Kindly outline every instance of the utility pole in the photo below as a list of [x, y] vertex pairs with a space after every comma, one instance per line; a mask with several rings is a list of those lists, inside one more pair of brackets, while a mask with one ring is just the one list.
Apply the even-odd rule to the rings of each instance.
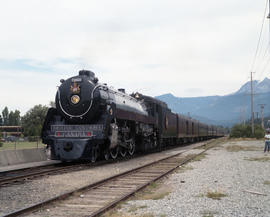
[[261, 125], [264, 130], [264, 106], [267, 104], [259, 104], [261, 107]]
[[245, 108], [244, 107], [240, 109], [240, 123], [244, 125], [245, 125]]
[[253, 94], [254, 96], [253, 91], [253, 83], [252, 74], [255, 72], [251, 72], [251, 94], [250, 92], [251, 96], [251, 120], [252, 134], [254, 134], [254, 118], [253, 103]]

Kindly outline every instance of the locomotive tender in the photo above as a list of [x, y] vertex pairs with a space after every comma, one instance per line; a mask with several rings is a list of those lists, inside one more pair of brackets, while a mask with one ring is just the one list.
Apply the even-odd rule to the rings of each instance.
[[120, 154], [123, 158], [127, 154], [132, 155], [137, 151], [144, 152], [155, 149], [161, 149], [169, 145], [182, 144], [187, 142], [204, 140], [224, 135], [216, 126], [209, 126], [187, 117], [171, 112], [166, 103], [151, 97], [136, 93], [130, 95], [126, 94], [124, 89], [115, 90], [104, 84], [99, 83], [93, 72], [85, 70], [81, 70], [78, 75], [65, 80], [61, 80], [62, 83], [58, 89], [55, 100], [56, 108], [49, 108], [42, 130], [42, 142], [47, 145], [47, 152], [50, 158], [63, 161], [84, 160], [90, 160], [94, 162], [100, 157], [107, 159], [111, 158], [115, 159]]

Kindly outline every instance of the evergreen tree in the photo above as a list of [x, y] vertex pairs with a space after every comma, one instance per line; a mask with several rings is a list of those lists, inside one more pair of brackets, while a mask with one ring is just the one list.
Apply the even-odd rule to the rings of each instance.
[[8, 124], [9, 126], [9, 111], [7, 107], [5, 107], [2, 112], [3, 121], [3, 125], [7, 126]]
[[12, 110], [9, 114], [9, 125], [12, 126], [16, 126], [20, 125], [20, 118], [21, 120], [20, 115], [20, 111], [16, 110], [13, 112]]

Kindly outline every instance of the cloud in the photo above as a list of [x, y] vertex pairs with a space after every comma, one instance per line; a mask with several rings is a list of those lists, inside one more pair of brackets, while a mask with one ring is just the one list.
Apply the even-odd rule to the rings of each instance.
[[[0, 9], [0, 24], [1, 28], [0, 43], [0, 72], [1, 80], [0, 93], [4, 99], [3, 106], [7, 105], [13, 108], [19, 107], [25, 111], [32, 106], [40, 103], [45, 104], [54, 99], [55, 87], [61, 78], [66, 78], [77, 74], [79, 69], [89, 69], [94, 71], [101, 81], [117, 88], [123, 87], [129, 92], [138, 91], [154, 96], [170, 92], [179, 97], [209, 95], [223, 95], [236, 91], [247, 79], [251, 61], [253, 57], [258, 36], [264, 5], [264, 1], [256, 2], [251, 0], [241, 1], [228, 0], [222, 1], [206, 0], [202, 2], [172, 0], [166, 1], [142, 0], [134, 1], [118, 0], [112, 1], [88, 0], [64, 0], [52, 1], [31, 0], [21, 1], [12, 0], [3, 2]], [[267, 43], [267, 39], [264, 35], [263, 44]]]

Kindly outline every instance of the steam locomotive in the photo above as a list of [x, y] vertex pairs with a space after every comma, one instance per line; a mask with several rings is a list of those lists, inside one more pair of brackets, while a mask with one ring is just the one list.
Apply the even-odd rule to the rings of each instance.
[[126, 94], [124, 89], [120, 89], [116, 90], [98, 82], [98, 79], [93, 72], [86, 70], [81, 70], [78, 75], [65, 80], [61, 79], [61, 84], [57, 91], [55, 101], [56, 108], [49, 108], [42, 130], [42, 142], [47, 145], [47, 152], [51, 159], [66, 161], [83, 160], [88, 160], [95, 162], [98, 158], [115, 159], [119, 156], [133, 155], [135, 151], [146, 152], [150, 150], [159, 150], [171, 145], [181, 144], [194, 141], [198, 141], [221, 136], [224, 134], [217, 127], [204, 124], [185, 116], [173, 113], [168, 107], [166, 103], [151, 97], [138, 93], [134, 93], [130, 95]]

